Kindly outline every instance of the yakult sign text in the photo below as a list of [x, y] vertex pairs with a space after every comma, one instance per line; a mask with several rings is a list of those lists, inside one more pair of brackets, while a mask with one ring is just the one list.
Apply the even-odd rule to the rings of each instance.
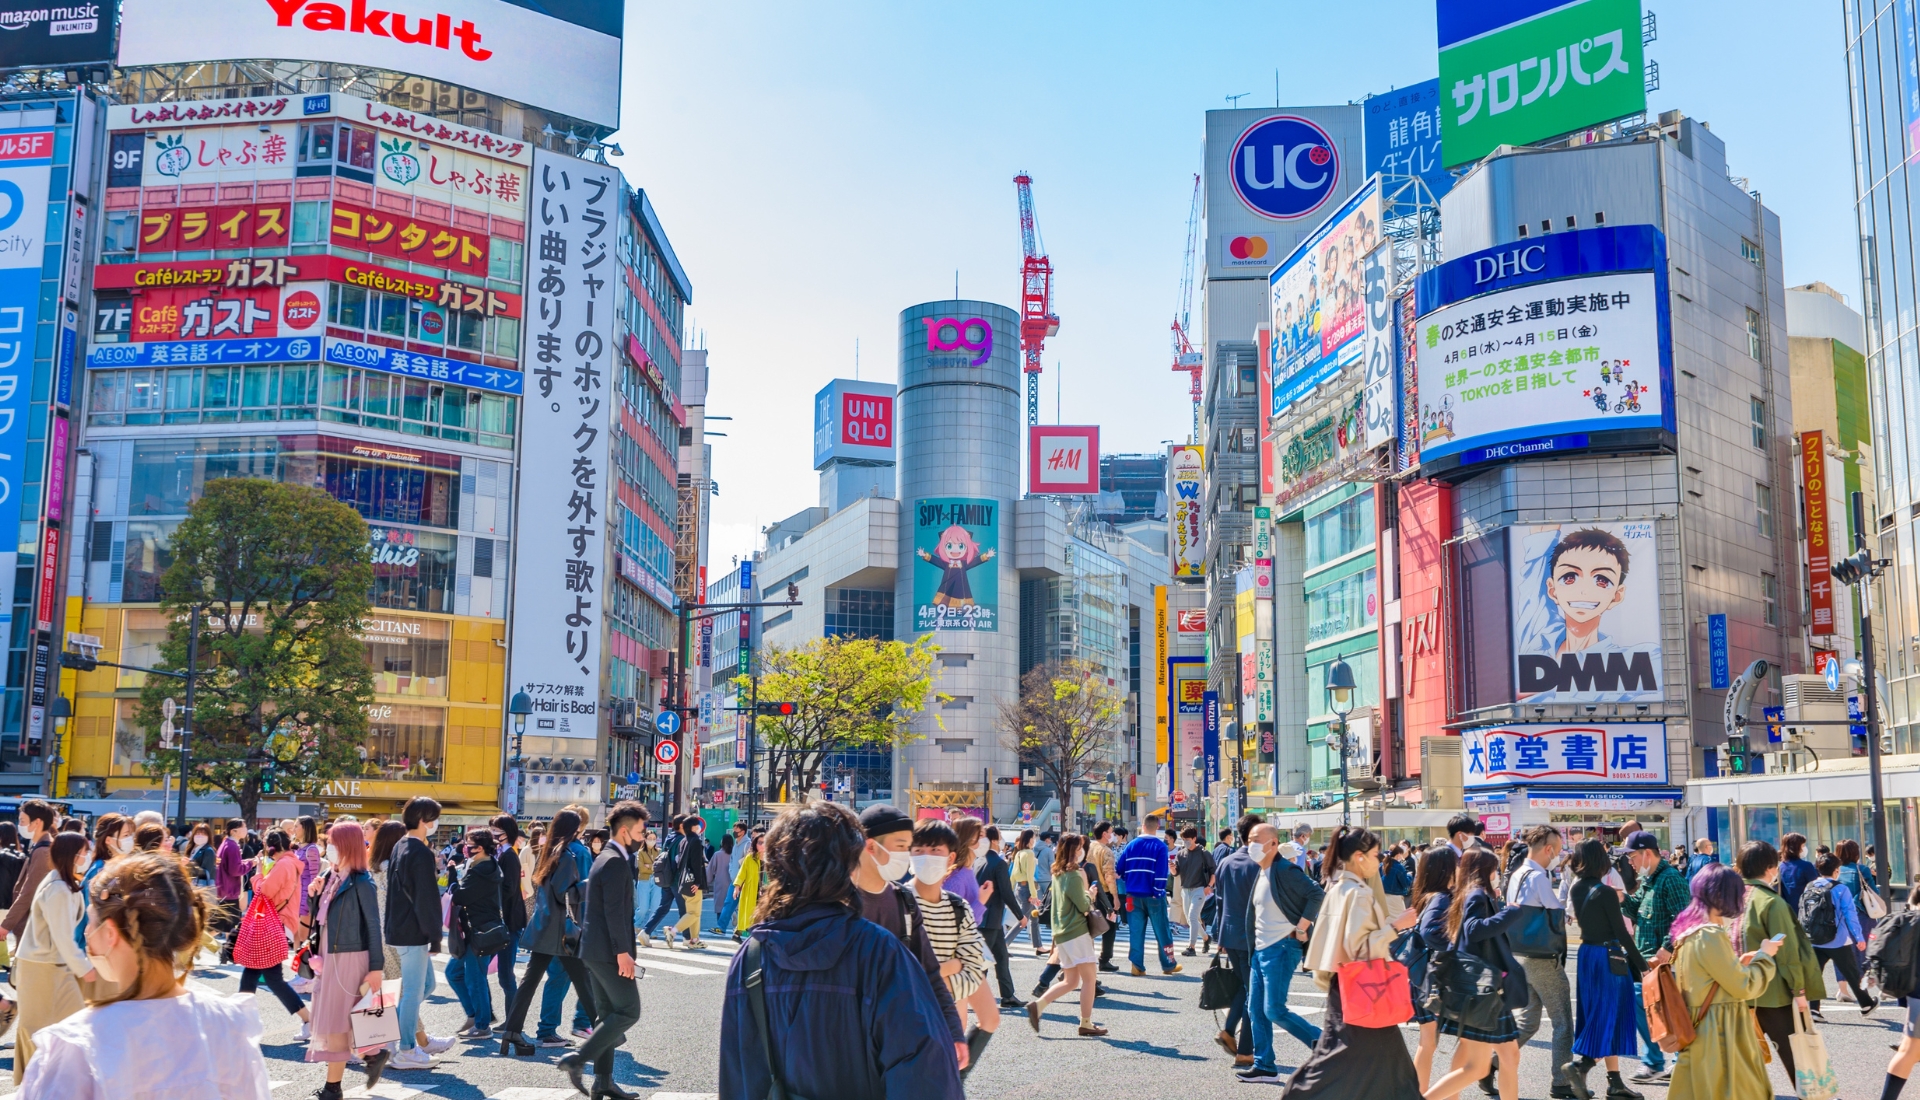
[[603, 125], [617, 125], [622, 20], [620, 4], [568, 5], [569, 18], [558, 18], [503, 0], [404, 0], [401, 7], [356, 0], [124, 0], [119, 64], [142, 65], [257, 58], [337, 62], [391, 69], [480, 90]]
[[538, 735], [595, 738], [604, 664], [606, 531], [613, 481], [610, 445], [613, 409], [615, 286], [620, 273], [614, 258], [622, 186], [615, 169], [542, 150], [536, 152], [531, 193], [527, 315], [523, 327], [525, 379], [519, 555], [513, 564], [515, 599], [511, 621], [511, 685], [531, 696]]

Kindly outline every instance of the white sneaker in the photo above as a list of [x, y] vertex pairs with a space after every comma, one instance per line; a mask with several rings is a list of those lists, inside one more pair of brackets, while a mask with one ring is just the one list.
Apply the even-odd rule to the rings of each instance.
[[311, 1026], [310, 1021], [303, 1021], [301, 1026], [293, 1041], [298, 1042], [305, 1042], [310, 1040], [311, 1036]]
[[423, 1049], [427, 1055], [438, 1055], [452, 1048], [456, 1041], [455, 1037], [434, 1037], [429, 1035], [426, 1043], [422, 1046], [414, 1049]]
[[675, 950], [675, 930], [669, 926], [663, 933], [664, 938], [663, 942], [666, 950]]
[[390, 1059], [386, 1068], [390, 1070], [410, 1070], [431, 1069], [435, 1064], [435, 1059], [419, 1046], [401, 1051]]
[[639, 944], [642, 948], [651, 948], [652, 944], [651, 939], [645, 931], [638, 932]]
[[295, 977], [288, 981], [289, 986], [295, 993], [306, 994], [312, 992], [312, 980], [307, 978]]

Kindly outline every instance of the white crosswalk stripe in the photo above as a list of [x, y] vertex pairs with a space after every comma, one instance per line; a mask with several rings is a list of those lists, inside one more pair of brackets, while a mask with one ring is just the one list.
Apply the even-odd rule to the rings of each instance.
[[[642, 964], [651, 967], [657, 966], [672, 973], [701, 973], [722, 974], [726, 965], [726, 959], [690, 951], [672, 951], [656, 948], [640, 948], [637, 955], [646, 957]], [[717, 969], [660, 963], [658, 959], [674, 960], [678, 963], [696, 963], [721, 967]]]

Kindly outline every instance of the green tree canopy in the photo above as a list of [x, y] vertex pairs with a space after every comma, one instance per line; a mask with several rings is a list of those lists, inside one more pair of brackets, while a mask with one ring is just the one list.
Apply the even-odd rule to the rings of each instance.
[[1001, 728], [1016, 741], [1021, 757], [1039, 769], [1060, 796], [1063, 820], [1069, 807], [1074, 783], [1092, 779], [1104, 772], [1108, 757], [1123, 729], [1126, 697], [1109, 684], [1104, 673], [1086, 661], [1068, 660], [1037, 665], [1022, 677], [1019, 699], [1002, 707]]
[[[255, 818], [265, 767], [291, 792], [302, 792], [354, 769], [368, 729], [367, 705], [372, 702], [371, 675], [359, 633], [373, 583], [366, 523], [353, 509], [317, 489], [257, 479], [211, 480], [171, 538], [172, 562], [161, 578], [161, 608], [172, 616], [156, 669], [186, 670], [190, 622], [199, 614], [197, 678], [189, 751], [189, 788], [201, 793], [218, 789], [239, 804], [243, 818]], [[172, 677], [149, 675], [137, 711], [154, 774], [179, 771], [179, 751], [159, 748], [162, 699], [184, 700], [184, 683]]]
[[[815, 785], [824, 757], [835, 752], [902, 745], [914, 737], [908, 727], [913, 717], [923, 712], [930, 698], [945, 699], [932, 691], [932, 664], [938, 648], [928, 637], [909, 643], [847, 637], [825, 637], [792, 649], [772, 648], [763, 655], [759, 685], [760, 700], [797, 703], [793, 717], [757, 717], [756, 736], [769, 753], [770, 775], [776, 790], [783, 784], [796, 794]], [[742, 701], [748, 698], [749, 678], [737, 678]]]

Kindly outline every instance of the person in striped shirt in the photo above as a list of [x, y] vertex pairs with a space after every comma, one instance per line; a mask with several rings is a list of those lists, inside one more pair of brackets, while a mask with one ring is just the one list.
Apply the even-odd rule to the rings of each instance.
[[956, 865], [956, 855], [962, 848], [957, 832], [945, 820], [929, 819], [917, 822], [912, 833], [913, 892], [920, 909], [925, 933], [955, 1002], [963, 1014], [970, 1010], [979, 1022], [967, 1031], [968, 1061], [963, 1077], [977, 1064], [978, 1057], [1000, 1024], [1000, 1012], [987, 982], [988, 974], [985, 946], [967, 901], [941, 885]]

